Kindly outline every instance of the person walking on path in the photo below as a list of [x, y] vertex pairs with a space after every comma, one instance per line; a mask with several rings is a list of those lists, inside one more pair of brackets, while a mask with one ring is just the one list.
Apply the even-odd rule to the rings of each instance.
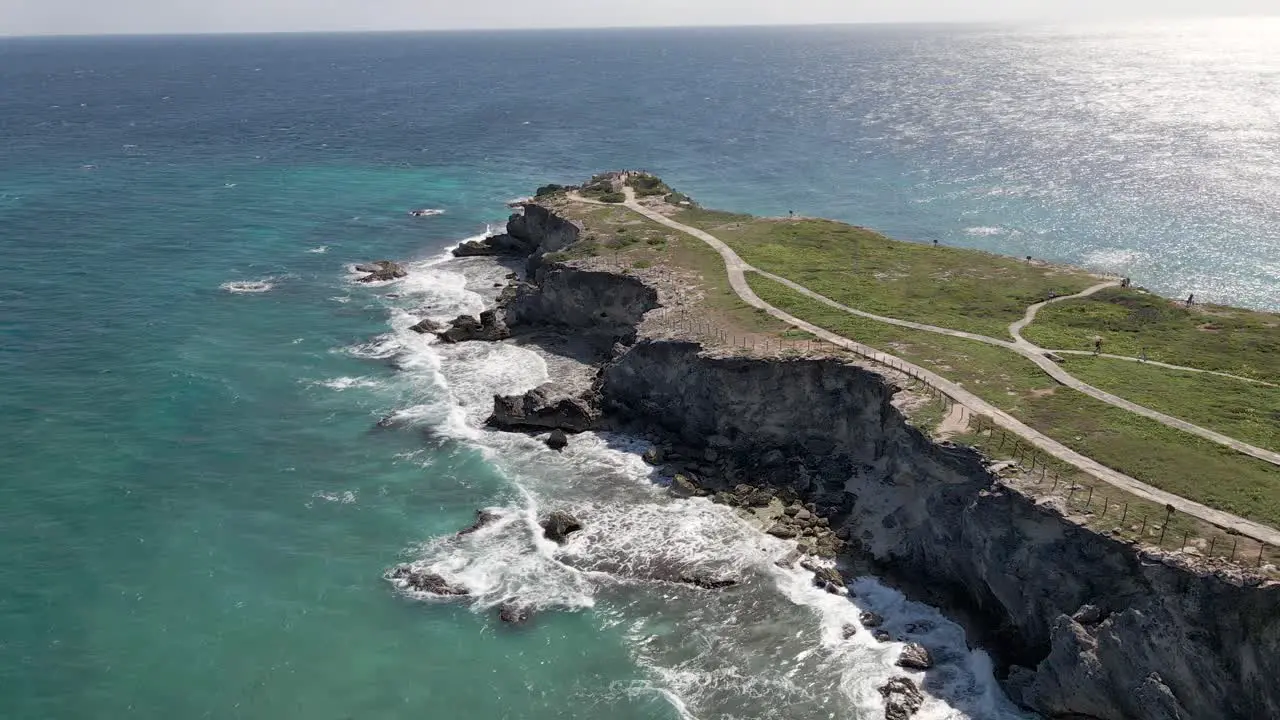
[[1103, 339], [1100, 335], [1093, 338], [1094, 348], [1094, 352], [1095, 356], [1100, 356], [1102, 349]]

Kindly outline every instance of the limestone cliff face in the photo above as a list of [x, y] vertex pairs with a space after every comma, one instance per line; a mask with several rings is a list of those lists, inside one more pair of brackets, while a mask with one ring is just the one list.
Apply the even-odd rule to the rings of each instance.
[[688, 444], [715, 446], [737, 460], [727, 468], [733, 479], [788, 484], [839, 518], [865, 552], [901, 572], [942, 588], [1014, 650], [1011, 656], [1036, 665], [1035, 669], [1015, 668], [1007, 685], [1015, 700], [1054, 717], [1073, 714], [1105, 719], [1226, 718], [1280, 717], [1280, 688], [1267, 679], [1280, 674], [1280, 586], [1256, 586], [1143, 557], [1135, 548], [1076, 526], [1059, 514], [999, 485], [974, 451], [937, 445], [907, 424], [889, 401], [894, 391], [880, 376], [833, 360], [772, 361], [708, 355], [695, 344], [643, 341], [603, 370], [601, 390], [605, 412], [656, 427]]
[[637, 327], [645, 312], [658, 306], [657, 292], [636, 278], [604, 272], [579, 269], [565, 264], [549, 263], [538, 269], [534, 283], [521, 283], [505, 307], [505, 321], [511, 328], [547, 326], [572, 328], [584, 334], [614, 338], [627, 343], [634, 341]]

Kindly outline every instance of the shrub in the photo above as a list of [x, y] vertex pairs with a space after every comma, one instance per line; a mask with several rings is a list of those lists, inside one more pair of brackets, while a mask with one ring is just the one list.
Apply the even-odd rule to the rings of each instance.
[[535, 197], [541, 198], [561, 192], [567, 189], [566, 187], [558, 184], [547, 184], [536, 189]]
[[616, 192], [610, 191], [599, 194], [599, 200], [602, 202], [619, 204], [625, 202], [626, 199], [624, 194]]

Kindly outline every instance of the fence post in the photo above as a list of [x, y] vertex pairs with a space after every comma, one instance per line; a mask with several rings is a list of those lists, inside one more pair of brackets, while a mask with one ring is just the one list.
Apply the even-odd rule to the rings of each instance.
[[1090, 507], [1091, 503], [1092, 495], [1094, 491], [1094, 487], [1090, 485], [1088, 496], [1085, 507], [1086, 509]]
[[1263, 554], [1265, 547], [1265, 543], [1260, 542], [1259, 547], [1259, 554], [1258, 556], [1257, 567], [1261, 568], [1263, 558]]
[[1142, 524], [1141, 528], [1139, 532], [1140, 536], [1145, 537], [1145, 532], [1147, 521], [1147, 517], [1145, 514], [1142, 519]]
[[1122, 526], [1125, 521], [1127, 517], [1128, 506], [1128, 502], [1125, 501], [1120, 522]]
[[1213, 556], [1214, 549], [1216, 545], [1216, 535], [1211, 538], [1211, 543], [1208, 552], [1208, 557], [1212, 558]]
[[1099, 517], [1099, 519], [1104, 519], [1109, 509], [1109, 499], [1106, 495], [1103, 498], [1103, 504], [1102, 513]]
[[1070, 503], [1073, 497], [1074, 493], [1077, 487], [1073, 484], [1069, 493], [1067, 500], [1067, 505], [1069, 509]]
[[1233, 537], [1233, 544], [1230, 559], [1234, 563], [1234, 556], [1235, 556], [1238, 543], [1238, 537]]
[[1188, 541], [1189, 537], [1189, 531], [1184, 531], [1184, 541], [1181, 548], [1180, 547], [1180, 552], [1185, 552], [1186, 545]]

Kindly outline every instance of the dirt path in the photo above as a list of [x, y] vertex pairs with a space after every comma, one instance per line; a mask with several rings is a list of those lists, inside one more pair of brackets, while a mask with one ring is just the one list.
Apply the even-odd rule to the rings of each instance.
[[[1046, 454], [1074, 466], [1108, 484], [1147, 500], [1172, 506], [1178, 510], [1220, 527], [1231, 529], [1259, 541], [1280, 547], [1280, 530], [1224, 512], [1159, 489], [1098, 463], [1034, 429], [955, 383], [927, 369], [831, 332], [789, 314], [763, 301], [751, 289], [745, 277], [746, 271], [756, 272], [827, 304], [857, 315], [895, 325], [969, 339], [1009, 348], [1031, 359], [1061, 382], [1076, 389], [1087, 388], [1113, 404], [1150, 416], [1165, 417], [1180, 429], [1184, 426], [1221, 438], [1225, 444], [1242, 446], [1274, 457], [1273, 462], [1280, 466], [1280, 454], [1262, 450], [1134, 404], [1086, 385], [1063, 371], [1038, 348], [1030, 343], [1013, 343], [980, 335], [875, 315], [844, 306], [798, 285], [751, 267], [724, 242], [700, 229], [685, 225], [638, 203], [631, 188], [625, 187], [626, 207], [657, 223], [697, 238], [716, 250], [723, 259], [732, 289], [746, 303], [782, 321], [840, 347], [911, 374], [941, 391], [972, 412], [990, 417], [996, 425], [1019, 436]], [[595, 202], [570, 194], [571, 199], [591, 203]]]

